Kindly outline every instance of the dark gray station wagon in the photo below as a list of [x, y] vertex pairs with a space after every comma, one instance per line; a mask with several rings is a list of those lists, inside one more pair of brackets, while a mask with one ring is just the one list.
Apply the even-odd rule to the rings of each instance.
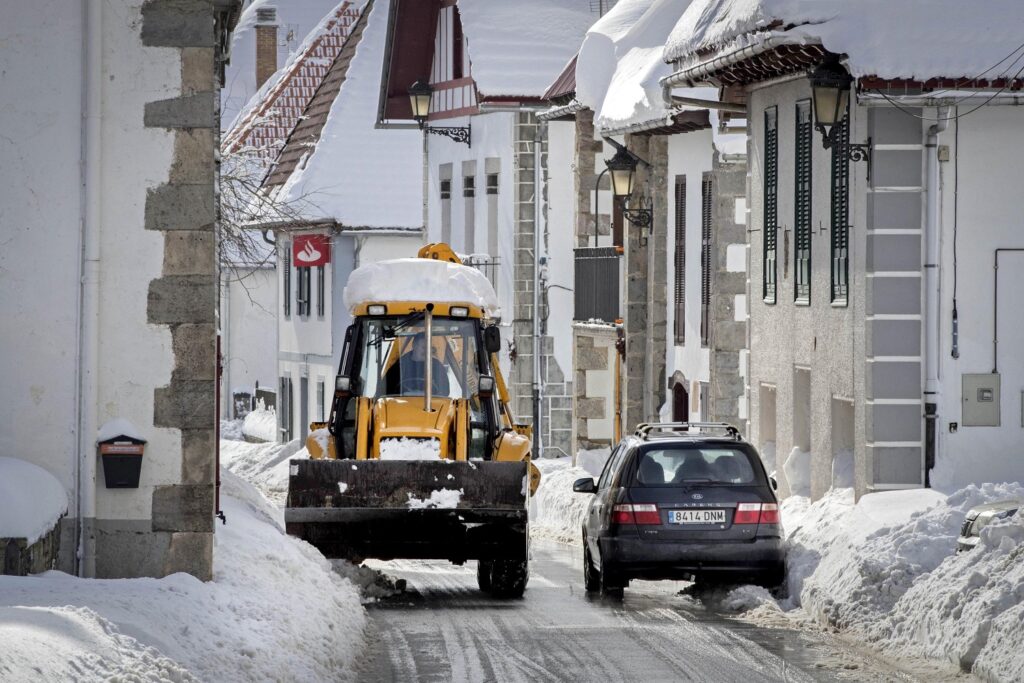
[[583, 529], [585, 589], [618, 596], [631, 579], [668, 579], [715, 583], [754, 583], [777, 589], [786, 579], [778, 501], [774, 481], [770, 480], [754, 448], [742, 439], [735, 427], [724, 423], [664, 423], [639, 426], [634, 436], [626, 439], [612, 452], [598, 481], [588, 478], [575, 481], [573, 488], [575, 492], [593, 494]]

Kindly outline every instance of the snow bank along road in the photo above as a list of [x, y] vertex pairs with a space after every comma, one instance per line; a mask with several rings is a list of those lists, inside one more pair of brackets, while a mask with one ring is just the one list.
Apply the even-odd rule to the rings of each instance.
[[[633, 582], [620, 603], [584, 593], [580, 574], [581, 550], [574, 546], [534, 540], [530, 583], [524, 600], [506, 601], [491, 598], [477, 591], [474, 562], [459, 567], [443, 562], [421, 561], [371, 562], [372, 566], [409, 583], [407, 591], [368, 605], [367, 649], [356, 666], [361, 681], [671, 681], [910, 681], [916, 678], [817, 632], [763, 627], [722, 617], [679, 590], [690, 584], [670, 582]], [[928, 681], [942, 679], [929, 674]]]

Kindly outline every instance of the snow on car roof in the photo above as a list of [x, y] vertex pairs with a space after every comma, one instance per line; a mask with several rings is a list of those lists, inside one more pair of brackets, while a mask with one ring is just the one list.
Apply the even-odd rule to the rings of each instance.
[[475, 268], [445, 261], [420, 258], [405, 258], [383, 261], [364, 265], [352, 272], [344, 291], [344, 303], [351, 312], [358, 305], [372, 302], [421, 301], [452, 303], [464, 303], [481, 307], [489, 317], [500, 317], [500, 308], [494, 289], [483, 273]]

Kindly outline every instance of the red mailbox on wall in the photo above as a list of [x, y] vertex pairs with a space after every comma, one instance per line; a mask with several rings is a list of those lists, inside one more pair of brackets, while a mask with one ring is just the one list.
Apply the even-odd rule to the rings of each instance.
[[103, 468], [106, 488], [138, 488], [145, 444], [145, 440], [123, 435], [120, 435], [98, 442], [98, 451], [103, 463]]

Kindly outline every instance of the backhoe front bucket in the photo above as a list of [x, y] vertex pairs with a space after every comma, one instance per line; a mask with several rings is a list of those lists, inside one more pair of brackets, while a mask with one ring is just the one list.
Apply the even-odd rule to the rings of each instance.
[[285, 520], [287, 533], [308, 541], [328, 557], [361, 560], [365, 558], [389, 559], [402, 558], [443, 559], [459, 562], [469, 559], [526, 559], [527, 489], [527, 462], [359, 460], [292, 460]]

